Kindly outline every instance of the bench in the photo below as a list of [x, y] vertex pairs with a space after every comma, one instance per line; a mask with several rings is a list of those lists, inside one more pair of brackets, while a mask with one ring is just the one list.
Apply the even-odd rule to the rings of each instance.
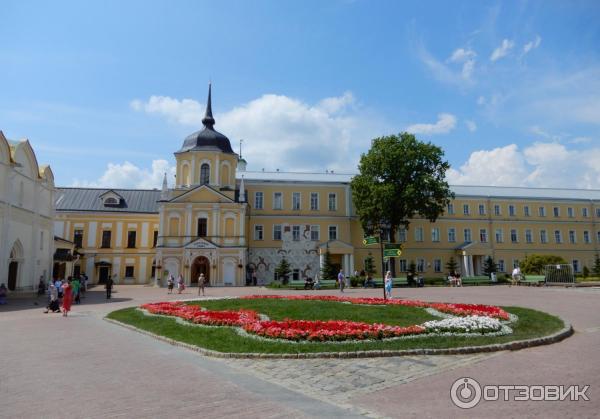
[[487, 276], [471, 276], [469, 277], [465, 277], [461, 278], [462, 285], [476, 285], [476, 286], [484, 284], [490, 284], [492, 283], [491, 279]]
[[[392, 278], [392, 287], [408, 286], [408, 281], [406, 277], [398, 277], [396, 278]], [[372, 278], [374, 285], [375, 288], [379, 287], [383, 287], [383, 279], [381, 278]], [[361, 286], [364, 286], [364, 280], [363, 283]]]
[[519, 285], [525, 285], [532, 286], [530, 285], [540, 286], [540, 285], [545, 283], [545, 276], [543, 275], [521, 275], [521, 279], [516, 283]]

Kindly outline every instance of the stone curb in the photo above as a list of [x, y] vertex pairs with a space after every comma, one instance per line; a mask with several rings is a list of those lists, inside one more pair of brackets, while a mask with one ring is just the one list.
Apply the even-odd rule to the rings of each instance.
[[261, 359], [301, 359], [334, 358], [346, 359], [351, 358], [361, 358], [422, 355], [456, 355], [509, 350], [517, 350], [532, 347], [551, 344], [559, 342], [574, 334], [573, 326], [561, 318], [564, 324], [564, 328], [553, 334], [542, 337], [499, 344], [493, 344], [489, 345], [438, 349], [430, 348], [399, 350], [384, 350], [341, 352], [327, 352], [284, 354], [256, 353], [227, 353], [210, 350], [162, 336], [110, 318], [104, 317], [106, 321], [154, 338], [161, 341], [197, 352], [203, 355], [218, 358]]

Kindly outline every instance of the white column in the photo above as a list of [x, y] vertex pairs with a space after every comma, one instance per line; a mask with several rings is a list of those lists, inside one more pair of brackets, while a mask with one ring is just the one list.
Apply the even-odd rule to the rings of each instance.
[[220, 185], [220, 159], [219, 155], [216, 156], [215, 173], [215, 180], [214, 184], [219, 185]]
[[123, 223], [121, 222], [117, 222], [116, 241], [115, 247], [118, 248], [122, 247], [123, 229]]
[[147, 257], [142, 255], [139, 259], [139, 272], [137, 276], [137, 283], [140, 284], [145, 284], [147, 281], [146, 275], [147, 263]]
[[325, 259], [324, 256], [324, 252], [321, 251], [319, 257], [319, 262], [320, 270], [322, 270], [324, 266]]
[[85, 272], [88, 278], [88, 283], [90, 284], [95, 283], [95, 259], [92, 255], [91, 257], [87, 257], [86, 262], [86, 268]]
[[188, 240], [192, 235], [191, 231], [192, 225], [192, 206], [193, 205], [189, 204], [186, 207], [186, 219], [185, 236], [189, 236], [185, 239]]
[[350, 254], [349, 257], [349, 262], [350, 274], [353, 275], [354, 273], [355, 267], [354, 254]]
[[473, 257], [471, 254], [469, 257], [468, 255], [469, 267], [469, 271], [471, 274], [471, 276], [474, 276], [475, 274], [475, 272], [473, 264]]
[[240, 223], [239, 224], [239, 245], [244, 246], [245, 246], [245, 214], [245, 209], [243, 209], [239, 214]]
[[463, 268], [464, 266], [463, 272], [463, 276], [467, 277], [471, 275], [469, 273], [469, 269], [468, 258], [466, 254], [464, 255], [463, 256]]

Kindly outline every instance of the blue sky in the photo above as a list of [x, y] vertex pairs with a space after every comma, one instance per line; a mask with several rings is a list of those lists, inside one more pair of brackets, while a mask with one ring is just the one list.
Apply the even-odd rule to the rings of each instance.
[[29, 138], [41, 163], [51, 164], [58, 184], [125, 187], [158, 187], [164, 171], [172, 173], [173, 153], [180, 148], [185, 136], [200, 128], [208, 81], [212, 80], [216, 129], [229, 136], [236, 151], [241, 137], [250, 170], [325, 171], [355, 172], [360, 153], [367, 151], [371, 137], [407, 130], [442, 147], [453, 168], [449, 176], [451, 183], [495, 185], [600, 188], [600, 3], [593, 1], [448, 2], [348, 1], [106, 1], [88, 2], [72, 1], [36, 2], [19, 0], [0, 2], [0, 128], [9, 139]]

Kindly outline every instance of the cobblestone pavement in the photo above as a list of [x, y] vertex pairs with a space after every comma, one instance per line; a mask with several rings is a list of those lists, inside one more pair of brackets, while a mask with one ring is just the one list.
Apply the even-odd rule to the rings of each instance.
[[[74, 306], [72, 315], [65, 319], [58, 315], [42, 314], [43, 299], [11, 299], [9, 306], [0, 306], [0, 418], [61, 417], [215, 417], [265, 418], [345, 417], [596, 417], [600, 407], [600, 363], [597, 352], [600, 347], [599, 289], [497, 287], [394, 289], [395, 296], [433, 301], [464, 302], [526, 306], [560, 315], [575, 325], [575, 336], [557, 344], [512, 352], [445, 356], [418, 356], [385, 358], [280, 360], [212, 359], [102, 321], [105, 314], [116, 309], [153, 301], [196, 297], [193, 289], [182, 295], [169, 295], [162, 289], [139, 286], [118, 286], [113, 300], [106, 302], [100, 290], [90, 292], [82, 305]], [[483, 402], [472, 410], [460, 410], [450, 402], [449, 391], [454, 380], [466, 376], [491, 384], [590, 384], [589, 402]], [[210, 288], [207, 293], [212, 296], [277, 293], [272, 290], [257, 288]], [[379, 296], [379, 290], [351, 290], [345, 294], [351, 296]], [[338, 294], [322, 290], [319, 294]]]

